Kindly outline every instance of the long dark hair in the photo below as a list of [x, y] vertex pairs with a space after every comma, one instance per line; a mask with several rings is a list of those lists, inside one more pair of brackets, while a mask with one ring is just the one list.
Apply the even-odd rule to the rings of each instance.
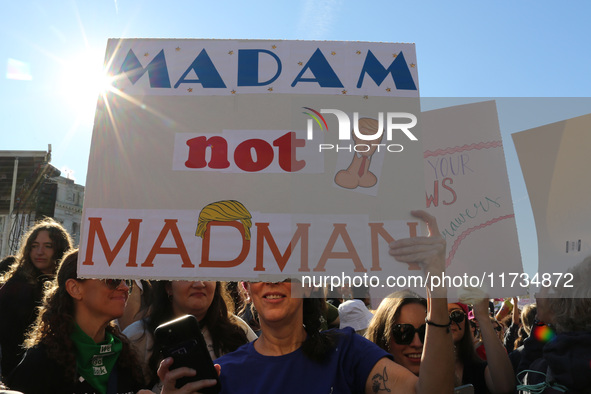
[[30, 257], [32, 245], [41, 231], [47, 231], [52, 242], [54, 251], [53, 258], [55, 262], [54, 269], [54, 273], [57, 268], [59, 261], [63, 258], [64, 254], [72, 248], [72, 240], [70, 235], [61, 224], [50, 218], [46, 218], [36, 223], [23, 237], [19, 251], [16, 257], [16, 261], [11, 265], [9, 270], [0, 278], [0, 284], [5, 283], [15, 275], [19, 275], [31, 283], [34, 283], [41, 273], [34, 265]]
[[470, 329], [468, 315], [464, 314], [464, 331], [461, 339], [455, 345], [456, 350], [458, 359], [464, 364], [473, 363], [482, 363], [483, 361], [478, 355], [475, 350], [474, 345], [474, 338]]
[[[43, 301], [36, 323], [28, 333], [25, 342], [25, 348], [31, 348], [39, 344], [44, 344], [48, 357], [63, 368], [66, 378], [76, 380], [76, 355], [75, 346], [71, 338], [76, 323], [75, 318], [75, 305], [73, 299], [66, 290], [66, 282], [70, 279], [77, 279], [78, 250], [73, 250], [65, 255], [54, 280], [47, 283]], [[123, 348], [118, 359], [118, 364], [127, 370], [131, 370], [135, 380], [140, 383], [144, 381], [137, 359], [129, 341], [121, 332], [112, 320], [105, 329], [122, 342]]]
[[[235, 350], [249, 341], [244, 330], [238, 323], [233, 314], [234, 307], [227, 291], [225, 282], [216, 282], [216, 286], [213, 299], [204, 317], [200, 322], [200, 325], [207, 328], [211, 337], [214, 353], [217, 357]], [[153, 300], [152, 311], [149, 317], [143, 319], [145, 325], [148, 331], [153, 334], [157, 326], [175, 318], [173, 311], [172, 302], [168, 295], [166, 288], [172, 282], [166, 281], [154, 281], [153, 284]], [[157, 379], [156, 373], [160, 359], [160, 344], [155, 342], [152, 350], [152, 354], [148, 362], [153, 381]]]
[[[320, 331], [323, 319], [327, 309], [326, 300], [323, 289], [313, 289], [311, 294], [307, 297], [303, 297], [303, 325], [307, 336], [302, 345], [302, 350], [305, 356], [311, 360], [320, 363], [324, 361], [332, 350], [335, 348], [337, 333], [333, 331]], [[253, 316], [259, 317], [253, 302], [251, 305]]]
[[336, 334], [330, 331], [320, 332], [321, 320], [327, 307], [325, 298], [312, 297], [303, 299], [303, 322], [307, 337], [302, 346], [303, 353], [310, 359], [317, 362], [323, 362], [327, 357], [332, 349], [334, 349], [336, 340]]

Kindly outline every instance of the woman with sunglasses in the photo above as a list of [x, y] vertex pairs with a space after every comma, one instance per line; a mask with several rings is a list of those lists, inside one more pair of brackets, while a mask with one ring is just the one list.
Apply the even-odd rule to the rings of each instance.
[[[441, 359], [452, 359], [453, 355], [446, 305], [446, 291], [439, 288], [431, 301], [427, 314], [428, 326], [424, 338], [430, 345], [425, 351], [420, 378], [391, 360], [391, 355], [348, 328], [341, 330], [319, 332], [322, 298], [302, 298], [302, 294], [291, 295], [295, 291], [305, 292], [310, 289], [297, 289], [294, 283], [285, 281], [277, 283], [262, 282], [249, 284], [247, 289], [258, 313], [262, 332], [258, 339], [217, 360], [221, 368], [220, 376], [222, 393], [375, 393], [379, 392], [406, 393], [453, 393], [453, 372], [451, 363], [440, 364]], [[420, 263], [427, 273], [441, 275], [445, 266], [445, 242], [438, 231], [435, 218], [422, 211], [413, 211], [413, 215], [426, 221], [432, 236], [401, 239], [390, 244], [390, 253], [401, 263]], [[159, 374], [164, 383], [163, 394], [176, 393], [193, 393], [211, 385], [216, 381], [200, 381], [189, 383], [179, 389], [175, 388], [176, 379], [194, 374], [189, 368], [168, 369], [173, 360], [167, 357], [161, 364]]]
[[414, 374], [418, 376], [420, 367], [426, 328], [425, 318], [427, 317], [427, 300], [409, 290], [403, 290], [391, 294], [382, 300], [366, 332], [366, 338], [391, 354], [395, 362], [407, 368]]
[[[425, 322], [427, 305], [425, 299], [408, 290], [404, 290], [392, 294], [383, 300], [378, 308], [367, 332], [366, 337], [394, 356], [394, 361], [418, 375], [420, 370], [426, 326]], [[474, 384], [475, 393], [511, 393], [514, 389], [514, 385], [490, 381], [495, 378], [503, 379], [510, 383], [514, 381], [513, 374], [502, 374], [504, 364], [502, 359], [499, 370], [497, 359], [493, 361], [493, 375], [490, 375], [490, 367], [478, 357], [474, 350], [472, 333], [467, 329], [469, 322], [467, 316], [468, 306], [461, 303], [449, 304], [449, 315], [455, 350], [455, 385]], [[501, 345], [504, 357], [508, 357]], [[446, 363], [454, 364], [451, 358]], [[496, 352], [499, 347], [492, 346]], [[494, 374], [495, 370], [502, 373]], [[447, 361], [439, 360], [443, 364]]]
[[479, 329], [483, 345], [486, 350], [487, 362], [483, 361], [475, 352], [473, 339], [469, 326], [467, 305], [460, 303], [452, 303], [448, 304], [449, 315], [452, 322], [451, 329], [455, 351], [455, 373], [456, 385], [473, 384], [475, 393], [513, 393], [515, 389], [515, 378], [512, 366], [507, 353], [492, 324], [488, 312], [488, 299], [484, 298], [473, 305], [474, 318], [479, 322]]
[[78, 250], [75, 250], [65, 256], [58, 270], [56, 279], [46, 291], [43, 304], [36, 322], [25, 343], [27, 350], [24, 358], [7, 380], [8, 387], [28, 394], [43, 393], [136, 393], [143, 385], [143, 378], [133, 351], [129, 342], [112, 321], [122, 315], [127, 301], [130, 283], [120, 280], [77, 279]]

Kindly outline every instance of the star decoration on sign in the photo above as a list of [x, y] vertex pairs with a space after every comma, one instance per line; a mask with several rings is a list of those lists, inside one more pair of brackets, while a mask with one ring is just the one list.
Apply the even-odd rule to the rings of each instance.
[[274, 91], [273, 90], [272, 86], [271, 88], [270, 86], [267, 90], [270, 92]]
[[273, 44], [272, 49], [276, 49], [277, 47], [278, 46], [274, 45]]
[[392, 58], [395, 58], [399, 55], [396, 54], [391, 55], [394, 57]]
[[366, 99], [368, 99], [368, 95], [364, 95], [363, 98], [364, 99], [368, 100]]
[[188, 92], [192, 92], [193, 90], [193, 88], [188, 88], [187, 90]]
[[180, 47], [176, 47], [175, 49], [177, 52], [180, 51]]
[[236, 92], [237, 91], [233, 90], [232, 89], [231, 94], [235, 94]]
[[415, 68], [416, 66], [416, 64], [412, 63], [410, 65], [411, 68]]
[[144, 52], [144, 57], [148, 57], [149, 55], [149, 54], [147, 51], [145, 54]]
[[331, 55], [335, 56], [333, 55], [336, 55], [336, 53], [337, 52], [333, 51], [332, 50]]
[[233, 53], [233, 50], [231, 50], [227, 53], [230, 55], [233, 55], [234, 51]]
[[299, 67], [300, 66], [303, 66], [303, 62], [299, 61], [301, 62], [298, 62]]
[[387, 93], [388, 92], [391, 92], [391, 88], [387, 87], [389, 88], [386, 88]]
[[361, 53], [361, 51], [357, 50], [356, 53], [358, 55], [362, 54]]
[[347, 94], [347, 90], [342, 90], [342, 94], [345, 95]]

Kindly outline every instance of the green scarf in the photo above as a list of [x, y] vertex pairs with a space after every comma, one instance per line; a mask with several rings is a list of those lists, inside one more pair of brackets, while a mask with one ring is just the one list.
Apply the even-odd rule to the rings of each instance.
[[73, 334], [71, 336], [76, 348], [77, 370], [80, 375], [94, 388], [101, 393], [106, 394], [109, 377], [114, 367], [122, 348], [122, 344], [120, 340], [107, 331], [105, 336], [106, 340], [96, 344], [76, 323]]

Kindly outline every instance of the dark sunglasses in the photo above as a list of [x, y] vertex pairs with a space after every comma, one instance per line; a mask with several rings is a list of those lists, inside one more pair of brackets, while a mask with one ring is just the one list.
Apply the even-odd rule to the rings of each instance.
[[411, 344], [413, 340], [416, 332], [418, 333], [420, 341], [424, 343], [425, 336], [426, 324], [424, 324], [417, 328], [410, 324], [394, 324], [393, 329], [392, 335], [394, 342], [400, 345], [407, 345]]
[[539, 320], [536, 318], [535, 320], [534, 318], [533, 326], [537, 327], [550, 326], [552, 325]]
[[466, 314], [461, 310], [452, 310], [449, 315], [449, 317], [451, 321], [459, 324], [460, 323], [464, 321], [465, 319]]
[[101, 279], [101, 280], [108, 288], [112, 290], [116, 290], [120, 285], [123, 281], [128, 288], [129, 288], [129, 292], [131, 292], [133, 285], [133, 281], [131, 280], [117, 279]]

